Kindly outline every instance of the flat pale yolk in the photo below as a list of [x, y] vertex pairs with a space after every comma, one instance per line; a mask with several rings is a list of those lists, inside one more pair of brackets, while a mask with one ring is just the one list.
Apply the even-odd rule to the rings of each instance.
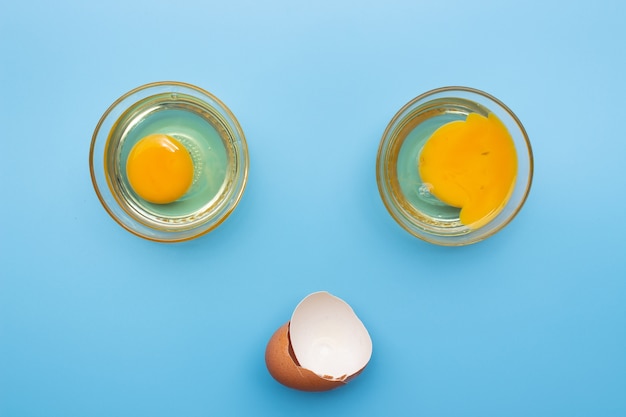
[[151, 134], [141, 139], [130, 151], [126, 166], [126, 171], [128, 179], [132, 188], [139, 196], [147, 201], [158, 204], [166, 204], [176, 201], [186, 193], [193, 181], [194, 168], [192, 158], [184, 146], [177, 140], [170, 136], [162, 134]]
[[464, 121], [456, 121], [445, 124], [435, 131], [422, 149], [419, 160], [419, 172], [423, 182], [429, 184], [433, 195], [448, 205], [460, 208], [460, 222], [473, 228], [478, 228], [490, 221], [505, 205], [512, 192], [517, 173], [517, 156], [513, 139], [504, 124], [492, 112], [486, 117], [472, 112]]

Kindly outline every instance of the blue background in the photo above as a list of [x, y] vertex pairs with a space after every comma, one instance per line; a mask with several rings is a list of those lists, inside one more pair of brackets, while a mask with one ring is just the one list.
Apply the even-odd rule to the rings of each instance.
[[[620, 0], [578, 1], [337, 1], [141, 1], [113, 0], [104, 2], [6, 1], [0, 9], [0, 180], [0, 416], [358, 416], [626, 416], [626, 138], [626, 3]], [[172, 245], [148, 242], [126, 232], [109, 217], [97, 199], [89, 177], [88, 150], [95, 125], [106, 108], [123, 93], [145, 83], [164, 80], [188, 81], [215, 94], [234, 111], [247, 137], [251, 161], [248, 188], [233, 215], [214, 232], [190, 242]], [[375, 158], [382, 132], [397, 110], [416, 95], [444, 85], [464, 85], [485, 90], [507, 103], [524, 123], [533, 144], [536, 165], [533, 187], [524, 209], [508, 227], [485, 242], [461, 248], [438, 247], [413, 238], [395, 223], [381, 203], [375, 180]], [[324, 289], [348, 301], [371, 332], [374, 354], [364, 373], [345, 388], [316, 395], [283, 388], [268, 375], [263, 360], [266, 342], [305, 295]]]

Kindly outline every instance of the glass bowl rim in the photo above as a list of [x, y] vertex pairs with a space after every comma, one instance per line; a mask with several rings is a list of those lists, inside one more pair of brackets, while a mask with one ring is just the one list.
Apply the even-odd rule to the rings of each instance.
[[[465, 246], [480, 242], [494, 235], [510, 223], [517, 215], [524, 205], [532, 187], [534, 172], [534, 158], [531, 143], [526, 130], [521, 121], [509, 107], [496, 97], [480, 89], [464, 86], [452, 85], [432, 89], [420, 94], [407, 102], [397, 111], [387, 125], [379, 143], [376, 160], [376, 178], [378, 190], [386, 210], [399, 225], [413, 236], [430, 243], [441, 246]], [[479, 233], [484, 226], [462, 235], [441, 235], [412, 227], [396, 210], [402, 212], [393, 205], [394, 193], [386, 186], [388, 165], [386, 161], [386, 157], [392, 132], [396, 125], [409, 115], [410, 110], [424, 106], [436, 99], [455, 98], [467, 98], [455, 96], [455, 92], [481, 97], [491, 102], [510, 117], [518, 129], [525, 146], [528, 168], [528, 174], [525, 179], [525, 188], [522, 195], [516, 203], [516, 207], [502, 221], [485, 233]], [[486, 226], [495, 221], [501, 213], [485, 225]], [[508, 200], [502, 210], [508, 206], [512, 200]], [[434, 96], [450, 93], [441, 97]]]
[[[193, 84], [179, 81], [159, 81], [148, 83], [135, 87], [117, 98], [104, 112], [97, 123], [92, 136], [89, 153], [89, 163], [92, 185], [101, 204], [112, 219], [130, 233], [146, 240], [163, 243], [174, 243], [192, 240], [210, 232], [216, 228], [226, 220], [238, 205], [244, 193], [247, 184], [249, 169], [249, 154], [245, 135], [235, 115], [218, 97], [206, 90]], [[148, 90], [169, 87], [172, 91], [164, 90], [163, 92], [182, 93], [172, 89], [179, 88], [189, 90], [199, 95], [194, 98], [203, 100], [208, 107], [216, 107], [225, 114], [228, 123], [232, 125], [236, 139], [235, 153], [237, 158], [241, 161], [240, 166], [232, 186], [238, 187], [224, 205], [226, 210], [220, 210], [217, 216], [207, 218], [207, 220], [189, 229], [169, 231], [152, 228], [133, 219], [142, 228], [154, 231], [156, 235], [147, 234], [137, 230], [137, 226], [126, 222], [117, 214], [104, 195], [108, 193], [115, 201], [115, 205], [119, 206], [118, 197], [111, 190], [109, 185], [105, 167], [103, 166], [104, 181], [98, 180], [94, 161], [97, 143], [103, 141], [108, 141], [108, 132], [105, 133], [106, 137], [98, 141], [99, 137], [102, 133], [102, 127], [122, 103], [135, 95]], [[206, 102], [201, 95], [213, 101], [216, 105]], [[143, 99], [139, 97], [137, 101], [130, 103], [128, 108]]]

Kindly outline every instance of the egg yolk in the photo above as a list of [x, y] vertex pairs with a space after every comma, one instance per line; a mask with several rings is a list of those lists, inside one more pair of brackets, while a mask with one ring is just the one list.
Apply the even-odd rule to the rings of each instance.
[[173, 137], [163, 134], [152, 134], [143, 138], [134, 145], [129, 154], [126, 166], [127, 177], [132, 188], [140, 197], [149, 202], [159, 204], [166, 204], [176, 201], [184, 195], [192, 184], [194, 171], [193, 162], [189, 153], [183, 145]]
[[460, 222], [472, 228], [478, 228], [490, 221], [505, 205], [512, 192], [517, 173], [517, 156], [513, 139], [504, 124], [492, 112], [486, 117], [476, 113], [470, 113], [466, 120], [450, 122], [437, 129], [424, 145], [419, 158], [419, 172], [423, 182], [431, 187], [430, 192], [444, 203], [460, 209]]

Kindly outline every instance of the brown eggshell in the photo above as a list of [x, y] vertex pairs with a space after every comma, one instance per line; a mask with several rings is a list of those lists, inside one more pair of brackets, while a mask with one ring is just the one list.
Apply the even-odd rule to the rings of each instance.
[[345, 385], [346, 381], [330, 380], [321, 377], [309, 370], [301, 367], [294, 356], [289, 337], [289, 322], [279, 328], [270, 339], [266, 348], [265, 357], [266, 365], [269, 372], [275, 380], [284, 385], [291, 388], [304, 391], [327, 391]]

